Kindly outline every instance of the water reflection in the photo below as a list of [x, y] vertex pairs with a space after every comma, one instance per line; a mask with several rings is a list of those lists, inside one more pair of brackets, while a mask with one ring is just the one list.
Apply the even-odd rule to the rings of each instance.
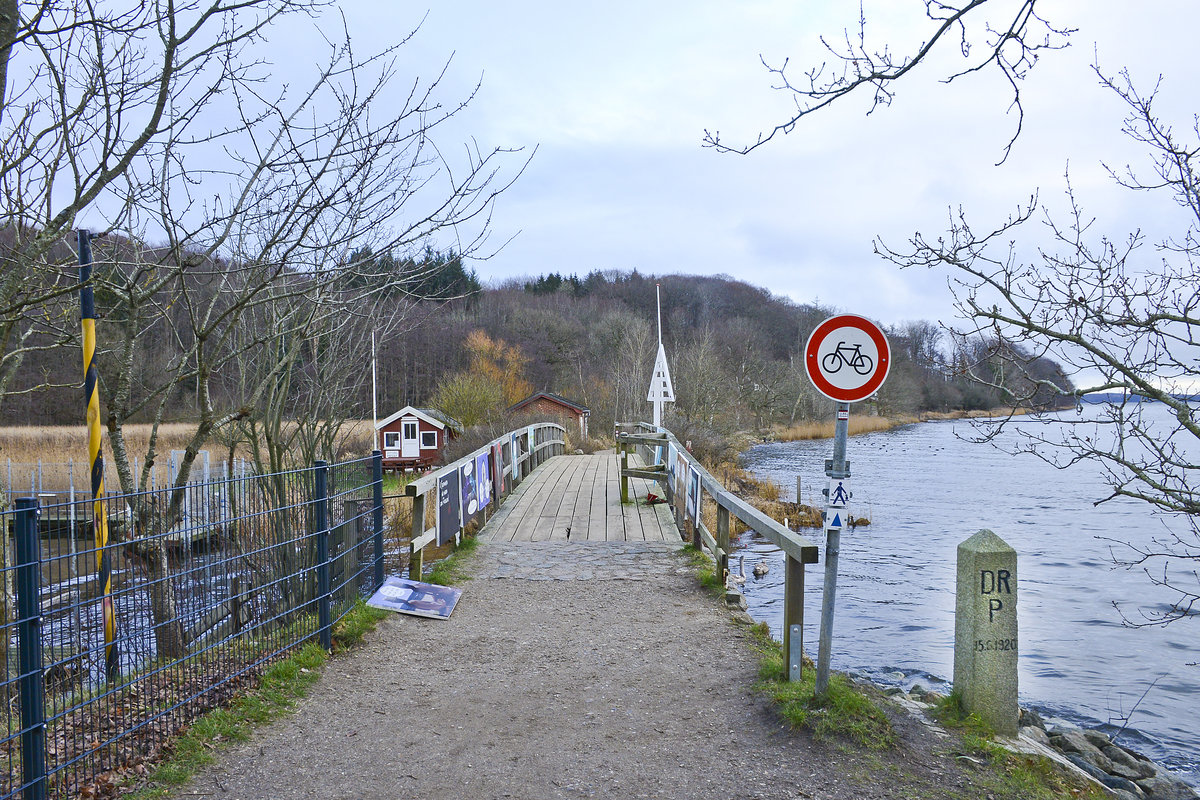
[[[956, 435], [970, 432], [966, 423], [925, 423], [851, 439], [847, 454], [853, 469], [853, 514], [870, 516], [872, 525], [842, 533], [835, 624], [834, 667], [906, 686], [946, 681], [952, 674], [956, 545], [979, 529], [991, 528], [1019, 552], [1021, 654], [1019, 679], [1022, 701], [1049, 715], [1089, 725], [1130, 723], [1121, 740], [1168, 764], [1194, 783], [1200, 784], [1200, 646], [1197, 642], [1200, 620], [1189, 619], [1164, 627], [1130, 628], [1121, 615], [1137, 622], [1169, 608], [1174, 597], [1139, 570], [1113, 566], [1124, 540], [1147, 541], [1172, 523], [1153, 517], [1143, 503], [1118, 499], [1097, 507], [1092, 503], [1106, 494], [1098, 472], [1086, 464], [1062, 472], [1031, 456], [1012, 456], [988, 446], [964, 442]], [[803, 502], [818, 506], [830, 441], [763, 444], [746, 453], [747, 468], [780, 484], [786, 499], [794, 499], [796, 475], [803, 477]], [[767, 621], [777, 637], [782, 621], [782, 557], [774, 547], [748, 533], [739, 540], [749, 566], [767, 558], [772, 568], [761, 580], [748, 575], [744, 588], [752, 615]], [[811, 653], [816, 649], [823, 571], [819, 565], [807, 572], [805, 643]]]

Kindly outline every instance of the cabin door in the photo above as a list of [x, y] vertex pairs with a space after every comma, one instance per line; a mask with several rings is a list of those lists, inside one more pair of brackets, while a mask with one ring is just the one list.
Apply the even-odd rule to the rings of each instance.
[[415, 420], [410, 421], [406, 420], [402, 422], [401, 451], [402, 458], [407, 459], [415, 459], [419, 457], [419, 443], [418, 422]]

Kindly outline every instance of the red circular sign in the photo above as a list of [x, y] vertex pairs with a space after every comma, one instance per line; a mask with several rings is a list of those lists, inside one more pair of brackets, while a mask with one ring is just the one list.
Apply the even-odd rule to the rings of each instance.
[[868, 398], [878, 390], [887, 376], [890, 366], [890, 349], [882, 330], [871, 321], [856, 315], [839, 315], [826, 320], [816, 327], [805, 346], [805, 368], [815, 387], [824, 395], [838, 402], [857, 402]]

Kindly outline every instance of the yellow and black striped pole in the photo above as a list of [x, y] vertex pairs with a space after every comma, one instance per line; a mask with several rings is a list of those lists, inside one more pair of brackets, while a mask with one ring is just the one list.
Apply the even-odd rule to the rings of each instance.
[[91, 236], [89, 231], [80, 229], [78, 235], [81, 317], [83, 348], [84, 386], [93, 508], [93, 526], [98, 565], [98, 580], [102, 603], [105, 644], [106, 677], [110, 682], [116, 679], [118, 672], [118, 653], [116, 643], [116, 617], [111, 588], [111, 563], [108, 548], [108, 522], [102, 499], [104, 488], [104, 466], [101, 448], [101, 433], [97, 371], [94, 362], [96, 346], [95, 308], [91, 276], [92, 267]]

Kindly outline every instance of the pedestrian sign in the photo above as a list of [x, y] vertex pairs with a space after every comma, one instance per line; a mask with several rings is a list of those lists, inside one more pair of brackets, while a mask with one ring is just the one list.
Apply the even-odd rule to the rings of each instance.
[[844, 479], [834, 479], [829, 481], [828, 494], [828, 507], [841, 509], [846, 507], [852, 495], [849, 489], [848, 482]]

